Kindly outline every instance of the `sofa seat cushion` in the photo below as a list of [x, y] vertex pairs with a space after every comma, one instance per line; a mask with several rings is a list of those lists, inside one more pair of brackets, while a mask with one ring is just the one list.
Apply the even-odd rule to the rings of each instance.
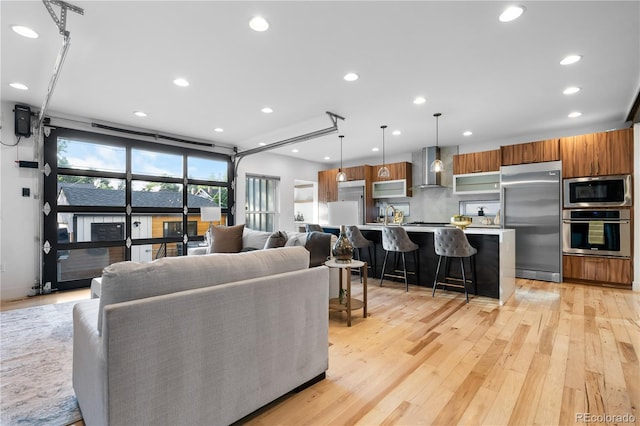
[[[310, 256], [308, 251], [303, 247], [287, 247], [270, 250], [262, 250], [233, 254], [212, 254], [200, 256], [185, 256], [164, 258], [145, 263], [127, 261], [113, 264], [103, 269], [100, 303], [100, 312], [109, 304], [144, 298], [215, 285], [284, 273], [308, 268]], [[98, 331], [102, 333], [102, 314], [98, 318]]]

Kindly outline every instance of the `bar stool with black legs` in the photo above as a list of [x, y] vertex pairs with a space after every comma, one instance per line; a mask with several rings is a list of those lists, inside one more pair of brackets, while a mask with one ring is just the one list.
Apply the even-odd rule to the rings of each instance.
[[[404, 278], [407, 292], [408, 286], [406, 262], [405, 253], [410, 252], [414, 252], [414, 257], [415, 271], [410, 273], [415, 274], [417, 282], [420, 283], [419, 274], [419, 257], [418, 255], [419, 245], [411, 241], [406, 231], [400, 227], [384, 227], [382, 230], [382, 244], [385, 251], [385, 256], [381, 273], [380, 287], [385, 276], [396, 278]], [[402, 257], [403, 271], [398, 270], [394, 267], [393, 273], [389, 274], [385, 272], [389, 252], [394, 252], [396, 257], [395, 265], [397, 262], [397, 254], [401, 253]], [[397, 275], [395, 272], [403, 272], [403, 275]]]
[[[357, 260], [361, 260], [360, 249], [367, 248], [368, 250], [368, 261], [367, 265], [372, 271], [371, 277], [376, 277], [376, 251], [374, 242], [365, 238], [359, 229], [356, 225], [351, 225], [346, 227], [347, 229], [346, 235], [354, 249], [354, 252]], [[362, 274], [358, 269], [360, 276], [360, 280], [362, 280]]]
[[[477, 295], [477, 286], [475, 266], [475, 256], [477, 249], [470, 245], [465, 233], [461, 229], [455, 228], [438, 228], [434, 233], [434, 243], [435, 251], [439, 258], [434, 281], [432, 296], [434, 296], [438, 284], [444, 287], [455, 287], [464, 288], [465, 295], [467, 304], [469, 302], [467, 286], [467, 283], [473, 284], [474, 292]], [[450, 276], [450, 258], [459, 258], [462, 277], [462, 279]], [[464, 258], [469, 258], [471, 273], [471, 280], [466, 279], [464, 263]], [[441, 264], [443, 258], [445, 257], [444, 276], [441, 282], [438, 281]]]

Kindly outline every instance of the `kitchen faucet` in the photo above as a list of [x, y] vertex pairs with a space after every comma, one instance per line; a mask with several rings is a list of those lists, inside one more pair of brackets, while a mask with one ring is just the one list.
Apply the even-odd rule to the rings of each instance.
[[390, 208], [393, 211], [394, 217], [396, 213], [396, 210], [394, 206], [389, 204], [385, 210], [384, 221], [384, 226], [387, 226], [388, 224], [388, 212]]

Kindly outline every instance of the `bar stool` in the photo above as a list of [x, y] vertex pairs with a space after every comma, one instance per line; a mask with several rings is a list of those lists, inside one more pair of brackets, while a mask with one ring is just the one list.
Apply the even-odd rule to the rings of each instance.
[[[445, 271], [443, 279], [439, 284], [444, 287], [460, 287], [464, 288], [466, 300], [467, 304], [469, 301], [467, 287], [467, 283], [473, 284], [475, 294], [477, 294], [475, 263], [475, 256], [477, 249], [470, 245], [465, 233], [461, 229], [455, 228], [438, 228], [434, 233], [434, 245], [435, 251], [439, 258], [432, 293], [432, 298], [435, 294], [435, 291], [438, 284], [438, 279], [442, 258], [445, 257]], [[450, 262], [450, 258], [459, 258], [462, 276], [462, 279], [449, 276]], [[472, 276], [470, 281], [466, 279], [464, 263], [464, 258], [469, 258]], [[453, 280], [454, 283], [448, 282]]]
[[[411, 241], [406, 231], [400, 227], [382, 227], [382, 244], [385, 251], [385, 256], [381, 273], [380, 287], [385, 276], [397, 278], [404, 278], [407, 292], [408, 290], [408, 285], [406, 264], [405, 253], [410, 252], [414, 252], [415, 272], [410, 272], [415, 275], [419, 284], [419, 257], [418, 255], [419, 245]], [[396, 257], [396, 265], [397, 263], [397, 253], [402, 253], [403, 269], [403, 275], [389, 274], [385, 273], [389, 252], [394, 252]], [[401, 272], [394, 267], [394, 272]]]
[[[376, 251], [374, 242], [369, 240], [364, 237], [359, 229], [356, 225], [349, 225], [347, 229], [346, 235], [354, 249], [357, 260], [361, 260], [360, 249], [363, 248], [368, 248], [368, 260], [369, 258], [368, 266], [372, 271], [371, 277], [375, 277], [376, 271]], [[361, 281], [362, 279], [362, 272], [358, 269], [360, 276]]]
[[315, 231], [320, 232], [324, 232], [323, 228], [318, 224], [305, 224], [305, 231], [307, 232], [311, 232]]

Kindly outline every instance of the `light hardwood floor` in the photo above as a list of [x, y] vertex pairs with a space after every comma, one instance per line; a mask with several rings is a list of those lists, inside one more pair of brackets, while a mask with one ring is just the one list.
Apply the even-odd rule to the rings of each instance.
[[[369, 280], [369, 317], [363, 320], [361, 311], [355, 311], [352, 328], [347, 327], [344, 313], [330, 313], [329, 318], [329, 368], [326, 379], [297, 394], [292, 394], [264, 408], [244, 421], [253, 425], [300, 424], [317, 425], [383, 424], [548, 425], [586, 423], [579, 416], [588, 413], [597, 424], [640, 423], [640, 294], [625, 290], [562, 283], [558, 284], [518, 279], [516, 292], [503, 307], [491, 298], [473, 297], [467, 305], [462, 294], [437, 290], [435, 298], [428, 288], [412, 286], [406, 293], [403, 284], [386, 282], [379, 288], [376, 280]], [[356, 298], [361, 287], [354, 277], [353, 291]], [[87, 292], [78, 292], [80, 298], [89, 298]]]

